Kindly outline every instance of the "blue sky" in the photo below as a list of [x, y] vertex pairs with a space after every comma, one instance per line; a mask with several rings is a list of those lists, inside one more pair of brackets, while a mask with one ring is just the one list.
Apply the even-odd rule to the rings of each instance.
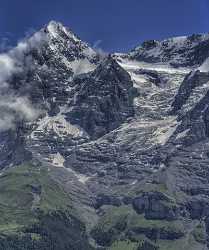
[[[209, 0], [0, 0], [0, 38], [1, 44], [13, 44], [25, 36], [25, 33], [29, 33], [33, 30], [39, 29], [51, 20], [56, 20], [71, 28], [80, 37], [91, 44], [101, 41], [98, 45], [107, 52], [116, 51], [126, 51], [134, 47], [143, 41], [149, 39], [161, 39], [169, 37], [197, 33], [209, 32]], [[7, 42], [6, 38], [11, 41]]]

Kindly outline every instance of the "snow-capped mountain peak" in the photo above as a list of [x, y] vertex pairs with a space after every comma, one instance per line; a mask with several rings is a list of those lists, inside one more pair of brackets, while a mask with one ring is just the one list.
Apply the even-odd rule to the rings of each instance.
[[64, 26], [59, 22], [54, 21], [50, 21], [48, 25], [46, 27], [46, 31], [51, 37], [64, 39], [64, 36], [72, 39], [78, 42], [81, 40], [74, 34], [74, 33]]
[[[52, 180], [61, 187], [65, 195], [58, 203], [65, 203], [66, 197], [70, 197], [70, 205], [66, 207], [71, 210], [73, 204], [77, 211], [73, 216], [81, 216], [89, 233], [89, 242], [94, 242], [91, 248], [76, 246], [73, 249], [89, 250], [98, 249], [129, 249], [133, 243], [133, 249], [171, 249], [175, 245], [183, 247], [178, 250], [189, 249], [194, 250], [205, 249], [205, 243], [208, 238], [209, 184], [208, 178], [209, 154], [209, 77], [208, 69], [209, 47], [209, 35], [195, 35], [188, 37], [171, 38], [161, 41], [154, 40], [145, 42], [130, 53], [110, 55], [102, 59], [89, 45], [81, 40], [71, 31], [58, 22], [52, 21], [47, 25], [35, 33], [6, 54], [0, 56], [0, 162], [2, 189], [2, 214], [9, 218], [11, 209], [15, 212], [7, 226], [13, 235], [16, 213], [19, 208], [19, 199], [15, 202], [14, 197], [19, 197], [19, 183], [23, 182], [23, 191], [28, 190], [27, 200], [32, 200], [32, 205], [26, 207], [27, 214], [37, 210], [37, 216], [42, 215], [42, 198], [47, 197], [44, 187], [47, 175], [50, 180], [45, 189], [49, 190], [50, 207], [60, 208], [54, 201], [56, 197], [52, 195], [58, 189]], [[26, 241], [32, 240], [33, 246], [40, 240], [36, 225], [20, 224], [20, 235], [30, 232]], [[33, 165], [35, 180], [31, 179], [31, 167], [23, 170], [23, 175], [19, 178], [20, 172], [3, 172], [7, 169], [28, 162]], [[10, 188], [5, 190], [5, 177], [10, 185], [18, 182], [18, 188], [13, 195]], [[71, 249], [64, 241], [58, 241], [53, 230], [53, 236], [50, 241], [50, 246], [44, 249], [51, 249], [51, 243], [53, 238], [59, 243], [58, 249], [63, 246]], [[44, 179], [40, 181], [35, 173], [42, 164], [44, 171]], [[127, 241], [129, 245], [110, 245], [115, 239], [118, 243], [123, 237], [122, 244]], [[74, 234], [64, 220], [67, 232]], [[3, 219], [0, 228], [5, 229], [5, 223]], [[61, 228], [58, 220], [54, 220], [58, 225], [59, 233]], [[3, 198], [8, 193], [8, 202]], [[27, 206], [24, 198], [22, 206]], [[31, 239], [33, 232], [36, 240]], [[113, 239], [108, 237], [114, 232]], [[24, 180], [30, 180], [29, 185]], [[88, 213], [93, 216], [88, 219]], [[40, 221], [39, 226], [45, 224]], [[109, 220], [115, 223], [110, 225]], [[206, 224], [200, 228], [201, 223]]]
[[57, 22], [53, 20], [49, 22], [46, 26], [47, 31], [53, 35], [56, 36], [58, 35], [59, 31], [66, 29], [60, 22]]
[[155, 40], [151, 40], [143, 42], [140, 46], [138, 46], [133, 50], [129, 54], [130, 58], [133, 59], [150, 63], [166, 63], [171, 65], [175, 67], [196, 67], [201, 65], [209, 56], [209, 34], [194, 34], [196, 35], [177, 37], [171, 38], [160, 41]]

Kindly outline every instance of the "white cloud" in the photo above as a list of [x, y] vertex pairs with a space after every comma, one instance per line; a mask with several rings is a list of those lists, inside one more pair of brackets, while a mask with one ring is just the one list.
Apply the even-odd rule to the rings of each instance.
[[[10, 78], [13, 73], [19, 72], [24, 69], [23, 68], [23, 62], [28, 60], [26, 58], [31, 56], [27, 55], [27, 54], [30, 50], [34, 48], [38, 48], [46, 41], [47, 37], [47, 36], [44, 32], [40, 31], [36, 33], [30, 38], [29, 39], [20, 41], [17, 46], [6, 53], [4, 53], [0, 54], [0, 84], [6, 81]], [[30, 61], [29, 59], [28, 62]]]
[[7, 54], [3, 53], [5, 54], [0, 54], [0, 84], [4, 83], [5, 82], [9, 79], [12, 74], [20, 70], [20, 69], [16, 64], [16, 60], [12, 58], [9, 54]]
[[41, 113], [41, 110], [38, 109], [33, 107], [33, 106], [27, 97], [20, 97], [14, 96], [10, 95], [4, 95], [0, 96], [0, 131], [2, 131], [15, 128], [15, 125], [16, 121], [20, 121], [23, 120], [28, 121], [32, 121], [38, 118], [38, 117]]
[[99, 46], [102, 42], [102, 40], [96, 40], [98, 41], [94, 42], [93, 47], [93, 49], [99, 48]]
[[12, 48], [11, 47], [9, 43], [9, 39], [6, 37], [4, 37], [0, 39], [0, 52], [2, 52], [3, 54], [3, 52], [8, 50]]
[[85, 73], [87, 73], [94, 70], [96, 66], [93, 64], [89, 62], [89, 60], [85, 58], [86, 59], [82, 59], [72, 62], [71, 62], [70, 66], [72, 69], [74, 73], [74, 76]]
[[20, 41], [17, 46], [13, 49], [9, 51], [9, 56], [13, 58], [13, 60], [17, 61], [20, 63], [24, 60], [27, 53], [32, 49], [36, 48], [36, 49], [40, 48], [42, 44], [44, 44], [47, 39], [47, 34], [42, 31], [38, 31], [40, 32], [33, 33], [35, 34], [29, 38], [25, 40]]
[[94, 44], [93, 46], [94, 52], [95, 50], [100, 57], [100, 59], [103, 59], [109, 54], [105, 52], [100, 46], [102, 42], [102, 40], [97, 40]]
[[8, 82], [14, 73], [22, 72], [24, 69], [23, 65], [25, 61], [29, 64], [32, 62], [30, 56], [27, 56], [27, 52], [34, 48], [40, 48], [41, 44], [45, 42], [47, 38], [46, 34], [41, 31], [36, 33], [30, 38], [26, 40], [20, 41], [17, 46], [6, 53], [0, 54], [0, 115], [1, 113], [0, 120], [0, 131], [10, 129], [15, 127], [15, 121], [18, 119], [23, 119], [27, 121], [31, 121], [35, 119], [40, 115], [40, 111], [33, 107], [29, 100], [26, 96], [16, 96], [10, 88]]
[[5, 97], [1, 98], [0, 103], [0, 109], [5, 108], [3, 109], [8, 110], [8, 114], [9, 112], [13, 112], [22, 119], [29, 121], [36, 119], [40, 113], [40, 110], [34, 108], [31, 103], [28, 99], [27, 97], [18, 97], [6, 96], [6, 99]]
[[7, 113], [6, 114], [2, 113], [1, 112], [0, 127], [0, 131], [3, 132], [1, 131], [6, 131], [6, 130], [15, 128], [14, 117], [14, 115], [11, 115]]

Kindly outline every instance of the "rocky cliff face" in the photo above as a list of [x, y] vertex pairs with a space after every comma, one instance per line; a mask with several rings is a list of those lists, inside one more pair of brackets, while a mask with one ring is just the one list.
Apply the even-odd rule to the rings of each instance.
[[73, 81], [76, 87], [74, 96], [74, 100], [71, 105], [70, 103], [71, 109], [67, 114], [67, 118], [72, 124], [76, 124], [83, 128], [88, 133], [93, 140], [100, 137], [115, 129], [128, 118], [134, 116], [133, 100], [137, 93], [136, 89], [133, 88], [133, 83], [128, 73], [110, 56], [102, 62], [93, 72], [87, 75], [79, 77]]
[[[0, 162], [3, 188], [12, 186], [10, 192], [0, 192], [0, 200], [3, 214], [11, 219], [6, 226], [0, 219], [0, 223], [9, 235], [3, 237], [4, 231], [0, 231], [0, 244], [10, 250], [9, 240], [15, 220], [15, 238], [11, 239], [22, 246], [26, 236], [31, 249], [44, 249], [43, 241], [58, 250], [59, 241], [63, 250], [75, 247], [82, 249], [126, 249], [131, 250], [176, 249], [180, 250], [187, 249], [198, 250], [209, 249], [208, 233], [209, 183], [208, 179], [209, 91], [209, 69], [204, 61], [209, 57], [208, 35], [194, 35], [189, 37], [173, 38], [161, 42], [155, 41], [146, 42], [127, 54], [116, 54], [103, 57], [59, 23], [52, 22], [0, 58], [0, 64], [7, 58], [15, 67], [6, 79], [6, 87], [0, 89], [2, 100], [0, 106], [2, 117], [0, 121]], [[24, 213], [16, 215], [12, 214], [17, 201], [24, 209]], [[56, 234], [51, 233], [52, 217], [57, 223]], [[84, 240], [85, 244], [72, 245], [73, 239]], [[9, 195], [11, 191], [15, 204], [9, 202]], [[63, 240], [60, 229], [69, 240]], [[13, 123], [4, 124], [5, 118]], [[0, 80], [4, 78], [0, 69]], [[17, 196], [25, 198], [16, 201]], [[3, 208], [9, 205], [9, 211]], [[30, 219], [21, 220], [22, 216]]]
[[129, 54], [130, 58], [135, 60], [142, 61], [150, 63], [162, 63], [166, 62], [175, 67], [185, 67], [189, 66], [191, 67], [195, 67], [203, 63], [209, 56], [208, 52], [209, 46], [209, 34], [203, 35], [194, 35], [187, 37], [181, 37], [173, 38], [161, 41], [152, 40], [144, 42], [141, 46], [137, 47]]

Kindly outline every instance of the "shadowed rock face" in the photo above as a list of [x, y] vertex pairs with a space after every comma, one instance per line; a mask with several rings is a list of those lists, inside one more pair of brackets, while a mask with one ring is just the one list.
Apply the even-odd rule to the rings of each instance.
[[22, 124], [18, 124], [18, 127], [16, 131], [11, 130], [2, 132], [0, 134], [1, 147], [0, 152], [1, 157], [0, 158], [0, 164], [1, 168], [8, 167], [6, 166], [13, 165], [18, 165], [22, 163], [24, 161], [30, 160], [32, 156], [30, 152], [25, 149], [25, 134], [23, 130]]
[[187, 37], [180, 37], [168, 39], [161, 41], [152, 40], [144, 42], [142, 45], [130, 52], [130, 57], [135, 60], [142, 61], [150, 63], [164, 63], [166, 62], [170, 64], [175, 67], [195, 67], [202, 64], [209, 56], [209, 38], [208, 34], [204, 35], [194, 35]]
[[209, 80], [209, 73], [205, 72], [201, 72], [199, 70], [192, 72], [187, 75], [181, 85], [176, 96], [175, 97], [173, 104], [172, 102], [173, 112], [175, 112], [181, 109], [181, 107], [185, 104], [195, 88], [202, 86], [208, 82]]
[[162, 194], [157, 192], [153, 193], [145, 193], [140, 197], [136, 197], [133, 201], [133, 206], [135, 210], [139, 213], [145, 213], [145, 218], [150, 219], [157, 219], [176, 220], [179, 216], [179, 208], [174, 204], [172, 204], [172, 202], [169, 198]]
[[178, 116], [179, 125], [176, 131], [177, 134], [182, 133], [185, 131], [188, 131], [187, 136], [181, 138], [185, 145], [190, 145], [205, 139], [208, 138], [209, 133], [208, 124], [208, 116], [209, 94], [209, 72], [201, 72], [198, 70], [192, 72], [186, 76], [184, 80], [180, 86], [178, 92], [173, 101], [171, 114], [174, 114]]
[[136, 97], [137, 92], [129, 75], [116, 61], [110, 56], [100, 64], [95, 71], [82, 77], [78, 77], [74, 82], [77, 90], [71, 111], [67, 115], [67, 119], [73, 124], [77, 124], [83, 128], [90, 135], [92, 139], [95, 139], [102, 136], [118, 127], [123, 122], [129, 117], [133, 117], [134, 113], [133, 102], [134, 97]]
[[161, 76], [157, 71], [153, 70], [140, 69], [134, 72], [137, 74], [143, 75], [145, 76], [149, 79], [150, 83], [152, 83], [158, 87], [162, 87], [162, 89], [166, 85], [168, 80], [170, 79], [165, 77], [166, 76]]

